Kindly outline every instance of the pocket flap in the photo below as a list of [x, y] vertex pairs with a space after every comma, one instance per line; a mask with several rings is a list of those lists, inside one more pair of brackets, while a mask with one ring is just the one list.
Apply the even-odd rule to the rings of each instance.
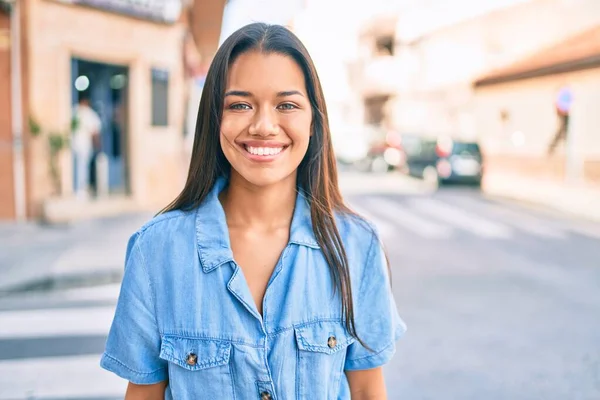
[[174, 336], [163, 336], [161, 345], [160, 358], [171, 362], [191, 371], [204, 369], [218, 366], [228, 364], [231, 350], [231, 343], [228, 341], [198, 338], [189, 338]]
[[332, 354], [340, 350], [345, 348], [356, 340], [347, 333], [345, 326], [340, 321], [320, 321], [296, 326], [295, 330], [297, 345], [300, 350], [318, 352], [328, 354]]

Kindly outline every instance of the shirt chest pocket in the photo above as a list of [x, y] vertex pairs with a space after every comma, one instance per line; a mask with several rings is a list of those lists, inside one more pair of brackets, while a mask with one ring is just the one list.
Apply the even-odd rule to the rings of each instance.
[[232, 349], [231, 342], [227, 341], [198, 338], [191, 338], [175, 336], [162, 336], [160, 358], [169, 362], [169, 386], [173, 399], [201, 399], [234, 398], [234, 385], [230, 367], [230, 357]]
[[296, 391], [298, 399], [314, 398], [313, 394], [328, 393], [328, 399], [337, 399], [340, 388], [340, 380], [342, 376], [347, 347], [356, 340], [347, 333], [344, 325], [338, 321], [321, 321], [302, 325], [294, 327], [297, 347]]

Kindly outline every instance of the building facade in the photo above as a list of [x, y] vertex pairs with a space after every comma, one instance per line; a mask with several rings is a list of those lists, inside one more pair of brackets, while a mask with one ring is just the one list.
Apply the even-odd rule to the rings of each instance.
[[[404, 11], [395, 16], [387, 15], [372, 20], [361, 35], [362, 57], [355, 69], [356, 87], [365, 100], [365, 107], [374, 109], [366, 117], [387, 125], [402, 132], [430, 135], [448, 134], [476, 138], [480, 134], [475, 123], [472, 82], [487, 71], [501, 67], [600, 23], [600, 2], [593, 0], [527, 0], [513, 5], [475, 15], [469, 14], [454, 18], [440, 19], [439, 23], [429, 25], [436, 15], [452, 11], [453, 7], [448, 3], [447, 10], [430, 10], [421, 6], [416, 12]], [[420, 25], [425, 28], [411, 30]]]
[[13, 159], [11, 117], [11, 56], [10, 13], [7, 5], [0, 3], [0, 220], [14, 217], [15, 213], [15, 201], [13, 167]]
[[600, 103], [600, 25], [506, 67], [489, 73], [477, 80], [474, 85], [475, 99], [475, 115], [478, 128], [482, 133], [480, 139], [486, 152], [488, 168], [544, 180], [567, 181], [600, 186], [600, 114], [597, 110]]
[[[32, 219], [43, 218], [53, 221], [111, 214], [133, 210], [160, 210], [177, 195], [183, 184], [188, 162], [184, 148], [184, 132], [186, 85], [189, 75], [184, 55], [194, 18], [202, 8], [176, 0], [158, 0], [141, 3], [133, 1], [114, 2], [99, 0], [20, 0], [20, 47], [23, 151], [26, 218]], [[91, 169], [98, 174], [93, 180], [103, 183], [103, 196], [81, 200], [74, 197], [75, 182], [74, 159], [69, 143], [75, 106], [84, 91], [90, 94], [92, 107], [102, 120], [102, 164]], [[224, 1], [214, 0], [203, 8], [221, 10], [212, 16], [220, 21], [204, 29], [214, 41], [198, 39], [204, 30], [196, 29], [191, 35], [202, 57], [201, 64], [209, 63], [216, 46]], [[2, 164], [0, 218], [12, 219], [17, 217], [14, 192], [15, 182], [8, 178], [16, 176], [12, 164], [7, 175]], [[15, 132], [6, 121], [4, 107], [0, 107], [1, 140]], [[6, 64], [0, 38], [0, 69]], [[2, 85], [0, 105], [6, 100]], [[0, 32], [5, 22], [0, 13]]]

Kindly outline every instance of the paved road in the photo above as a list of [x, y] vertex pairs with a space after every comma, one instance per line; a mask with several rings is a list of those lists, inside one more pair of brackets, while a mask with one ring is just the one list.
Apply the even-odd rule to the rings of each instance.
[[[350, 205], [377, 224], [387, 246], [393, 270], [393, 288], [401, 314], [409, 326], [409, 331], [399, 343], [396, 357], [386, 368], [390, 399], [527, 400], [600, 399], [600, 225], [571, 219], [560, 215], [487, 199], [473, 189], [447, 188], [432, 192], [412, 182], [400, 182], [397, 177], [349, 176], [343, 182]], [[125, 384], [97, 366], [118, 291], [118, 284], [48, 293], [28, 293], [0, 299], [0, 399], [121, 399]]]

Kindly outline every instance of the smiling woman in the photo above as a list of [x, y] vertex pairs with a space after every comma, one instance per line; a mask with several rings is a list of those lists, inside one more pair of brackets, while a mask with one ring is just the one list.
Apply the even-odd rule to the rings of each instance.
[[312, 114], [311, 105], [306, 92], [303, 72], [296, 62], [290, 57], [276, 53], [264, 54], [259, 51], [251, 51], [241, 55], [232, 65], [228, 75], [221, 126], [221, 146], [226, 157], [232, 167], [231, 172], [231, 180], [241, 179], [258, 186], [263, 186], [277, 183], [282, 184], [284, 179], [291, 180], [291, 187], [295, 187], [295, 171], [307, 152], [311, 131]]
[[373, 226], [345, 206], [339, 188], [323, 93], [313, 63], [301, 42], [285, 27], [253, 23], [234, 33], [219, 49], [208, 72], [199, 111], [189, 175], [182, 193], [159, 215], [133, 235], [128, 246], [126, 268], [117, 310], [102, 361], [103, 367], [130, 381], [126, 399], [168, 398], [183, 399], [386, 399], [381, 366], [393, 357], [396, 339], [406, 330], [392, 298], [386, 257]]

